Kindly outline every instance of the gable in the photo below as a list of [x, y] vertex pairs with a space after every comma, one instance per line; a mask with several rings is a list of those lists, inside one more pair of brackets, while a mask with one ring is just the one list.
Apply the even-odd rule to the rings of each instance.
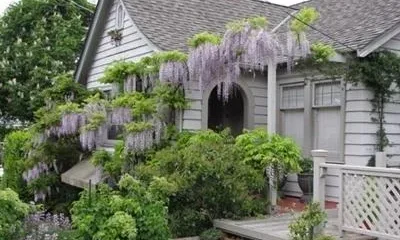
[[[82, 54], [82, 59], [78, 68], [76, 77], [79, 82], [86, 84], [87, 88], [91, 89], [93, 88], [110, 89], [109, 85], [100, 84], [99, 80], [103, 75], [106, 68], [116, 61], [136, 61], [144, 56], [149, 55], [158, 50], [141, 32], [135, 24], [128, 13], [127, 13], [122, 1], [118, 0], [109, 1], [103, 0], [98, 5], [104, 4], [99, 8], [104, 8], [105, 11], [102, 18], [95, 21], [91, 31], [93, 31], [92, 39], [88, 39], [88, 42], [85, 47], [86, 55]], [[122, 35], [122, 39], [118, 45], [112, 39], [109, 32], [117, 29], [117, 9], [122, 3], [123, 14], [122, 23], [123, 27], [120, 31]]]

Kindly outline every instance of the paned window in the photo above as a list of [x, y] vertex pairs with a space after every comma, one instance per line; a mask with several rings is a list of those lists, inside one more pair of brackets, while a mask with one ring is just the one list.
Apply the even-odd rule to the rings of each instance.
[[294, 86], [286, 86], [282, 87], [281, 107], [282, 109], [303, 108], [304, 106], [304, 86], [302, 85], [296, 85]]
[[336, 81], [329, 81], [331, 82], [326, 82], [316, 83], [314, 89], [314, 96], [313, 103], [314, 107], [338, 106], [340, 106], [341, 102], [341, 87], [340, 82]]

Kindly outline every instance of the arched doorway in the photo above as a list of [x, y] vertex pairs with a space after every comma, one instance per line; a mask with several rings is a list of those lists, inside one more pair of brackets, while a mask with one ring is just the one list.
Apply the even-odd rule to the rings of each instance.
[[230, 128], [233, 135], [236, 136], [242, 133], [244, 127], [245, 121], [245, 100], [242, 91], [239, 86], [235, 84], [230, 95], [228, 100], [225, 100], [218, 96], [218, 87], [216, 87], [212, 90], [208, 100], [208, 128], [216, 131], [220, 131], [226, 128]]

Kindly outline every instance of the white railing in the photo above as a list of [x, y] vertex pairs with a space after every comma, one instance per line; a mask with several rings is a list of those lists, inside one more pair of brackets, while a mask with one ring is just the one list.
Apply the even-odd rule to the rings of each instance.
[[322, 150], [314, 150], [312, 154], [314, 162], [314, 201], [319, 202], [324, 206], [325, 198], [325, 174], [328, 169], [339, 169], [339, 229], [342, 234], [346, 231], [379, 238], [398, 240], [400, 235], [400, 169], [394, 169], [379, 167], [369, 167], [334, 164], [327, 164], [326, 159], [329, 152]]

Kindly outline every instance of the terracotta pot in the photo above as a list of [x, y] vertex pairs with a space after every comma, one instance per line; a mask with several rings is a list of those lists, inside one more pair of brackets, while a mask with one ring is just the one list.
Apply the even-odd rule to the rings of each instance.
[[307, 203], [311, 202], [313, 194], [313, 173], [300, 173], [302, 174], [298, 174], [298, 182], [299, 186], [303, 193], [301, 200]]

